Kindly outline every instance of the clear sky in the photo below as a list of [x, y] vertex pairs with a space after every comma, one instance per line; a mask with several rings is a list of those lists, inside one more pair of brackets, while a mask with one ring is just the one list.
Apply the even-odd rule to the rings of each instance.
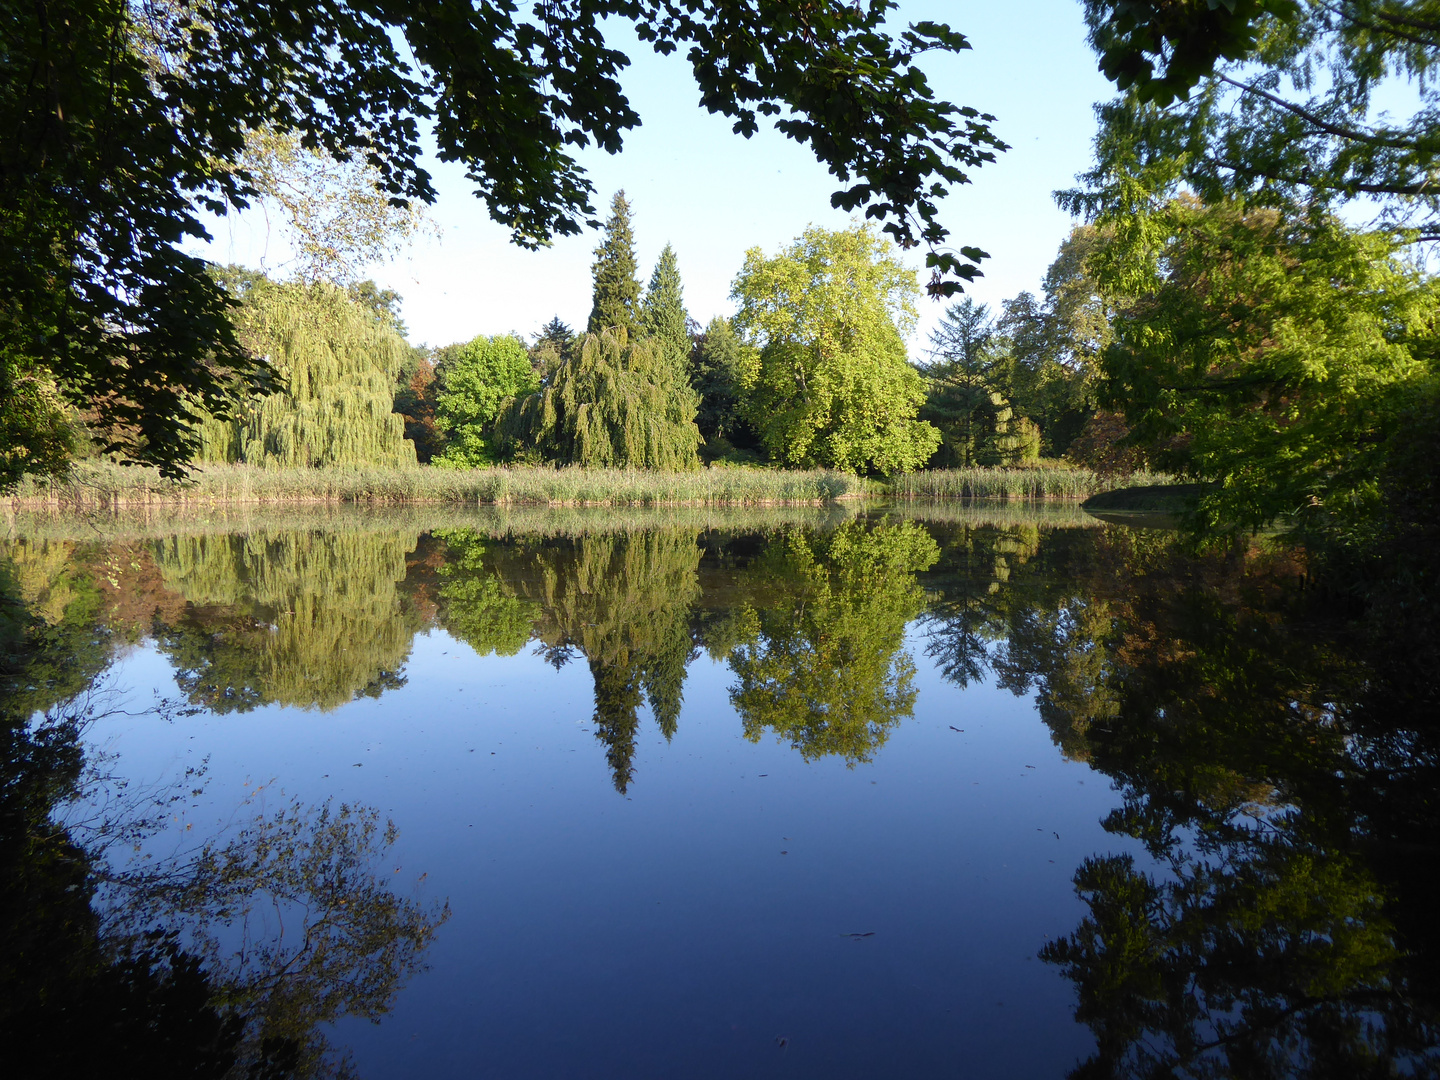
[[[902, 3], [895, 21], [944, 20], [969, 38], [974, 49], [958, 56], [934, 53], [923, 61], [938, 96], [995, 114], [997, 134], [1013, 147], [945, 200], [941, 213], [956, 245], [973, 244], [991, 253], [972, 295], [992, 305], [1023, 290], [1035, 290], [1071, 223], [1050, 198], [1088, 164], [1095, 124], [1092, 105], [1112, 95], [1086, 44], [1079, 0], [1012, 0], [1008, 3], [916, 0]], [[642, 283], [666, 241], [676, 248], [690, 314], [701, 322], [734, 311], [728, 291], [748, 247], [774, 252], [811, 224], [842, 228], [850, 217], [829, 207], [830, 194], [839, 186], [803, 147], [766, 128], [748, 141], [730, 132], [730, 121], [705, 113], [683, 57], [657, 57], [626, 32], [611, 39], [634, 61], [621, 80], [642, 122], [617, 156], [591, 150], [581, 158], [597, 189], [596, 205], [603, 208], [620, 187], [632, 202]], [[590, 311], [590, 266], [598, 237], [593, 230], [533, 253], [516, 248], [471, 192], [460, 167], [431, 162], [439, 199], [429, 213], [439, 238], [421, 238], [396, 260], [372, 268], [371, 277], [400, 293], [412, 342], [438, 345], [512, 330], [528, 338], [553, 315], [582, 327]], [[209, 257], [282, 271], [286, 247], [257, 214], [216, 223]], [[917, 359], [943, 305], [922, 298], [920, 330], [910, 346]]]

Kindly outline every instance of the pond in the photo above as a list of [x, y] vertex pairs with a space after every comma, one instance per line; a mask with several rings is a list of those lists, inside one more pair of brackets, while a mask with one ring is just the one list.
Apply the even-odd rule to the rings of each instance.
[[1393, 695], [1350, 626], [1314, 617], [1299, 563], [1260, 544], [1195, 557], [1173, 532], [1104, 524], [1078, 512], [1000, 504], [736, 511], [217, 512], [149, 519], [14, 519], [0, 548], [5, 643], [0, 1036], [39, 1076], [95, 1072], [124, 1059], [157, 1076], [693, 1077], [1434, 1075], [1440, 1068], [1435, 929], [1437, 737], [1423, 694]]

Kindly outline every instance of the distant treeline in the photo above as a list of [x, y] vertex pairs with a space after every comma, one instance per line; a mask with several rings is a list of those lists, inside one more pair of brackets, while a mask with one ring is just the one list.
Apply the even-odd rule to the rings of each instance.
[[1083, 267], [1094, 230], [1076, 230], [1047, 279], [1044, 301], [1025, 294], [1007, 303], [999, 319], [968, 299], [951, 306], [931, 338], [927, 363], [912, 363], [904, 341], [916, 322], [917, 279], [865, 225], [836, 231], [813, 228], [775, 256], [751, 249], [733, 285], [737, 314], [700, 326], [687, 312], [676, 254], [667, 244], [644, 287], [639, 279], [628, 201], [616, 194], [593, 268], [592, 309], [584, 329], [553, 318], [527, 342], [514, 334], [487, 335], [440, 347], [409, 344], [395, 293], [366, 282], [344, 289], [324, 283], [278, 282], [236, 267], [215, 271], [236, 304], [232, 316], [244, 347], [274, 369], [271, 392], [236, 402], [228, 414], [202, 422], [198, 460], [280, 467], [405, 467], [418, 463], [467, 469], [506, 463], [688, 471], [713, 462], [891, 475], [925, 467], [1019, 466], [1081, 446], [1091, 460], [1114, 467], [1104, 452], [1119, 433], [1096, 424], [1090, 369], [1105, 340], [1106, 312]]

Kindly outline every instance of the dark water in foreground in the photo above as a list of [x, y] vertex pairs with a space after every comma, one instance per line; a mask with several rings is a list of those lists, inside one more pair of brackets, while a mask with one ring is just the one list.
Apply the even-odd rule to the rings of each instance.
[[1171, 535], [1046, 514], [950, 508], [920, 511], [281, 518], [164, 524], [18, 523], [0, 547], [6, 667], [0, 785], [0, 1058], [6, 1075], [108, 1074], [117, 1060], [148, 1076], [715, 1077], [1413, 1076], [1440, 1072], [1436, 953], [1436, 723], [1390, 689], [1353, 630], [1317, 619], [1290, 561], [1258, 551], [1191, 559]]

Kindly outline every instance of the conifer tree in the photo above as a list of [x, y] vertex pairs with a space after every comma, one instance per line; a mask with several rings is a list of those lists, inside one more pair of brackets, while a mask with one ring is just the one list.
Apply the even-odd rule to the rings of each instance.
[[588, 322], [588, 332], [594, 334], [616, 327], [623, 328], [632, 339], [639, 336], [639, 312], [641, 293], [631, 220], [630, 205], [621, 189], [614, 197], [602, 242], [595, 250], [596, 260], [592, 266], [594, 284], [592, 309]]
[[249, 286], [235, 320], [238, 337], [252, 355], [268, 358], [280, 379], [281, 391], [255, 399], [235, 411], [234, 420], [207, 419], [200, 427], [201, 460], [236, 461], [279, 467], [312, 467], [361, 464], [400, 467], [416, 465], [415, 445], [404, 437], [404, 418], [393, 411], [395, 380], [410, 357], [409, 347], [392, 326], [330, 285], [277, 284], [261, 280]]
[[587, 336], [575, 354], [558, 369], [549, 384], [512, 404], [498, 426], [506, 449], [532, 448], [547, 460], [596, 467], [643, 468], [679, 470], [699, 468], [697, 449], [701, 440], [695, 421], [698, 399], [688, 383], [678, 380], [651, 340], [630, 341], [621, 328]]
[[556, 315], [542, 327], [529, 351], [531, 365], [542, 383], [549, 383], [561, 364], [570, 358], [577, 343], [577, 337], [570, 327]]
[[680, 378], [688, 378], [688, 361], [691, 345], [688, 314], [684, 306], [683, 289], [675, 253], [667, 242], [653, 270], [642, 304], [641, 321], [643, 332], [658, 344], [665, 360], [672, 365]]
[[534, 349], [539, 350], [549, 348], [553, 348], [561, 361], [567, 358], [577, 337], [570, 327], [556, 315], [542, 327], [535, 340]]

